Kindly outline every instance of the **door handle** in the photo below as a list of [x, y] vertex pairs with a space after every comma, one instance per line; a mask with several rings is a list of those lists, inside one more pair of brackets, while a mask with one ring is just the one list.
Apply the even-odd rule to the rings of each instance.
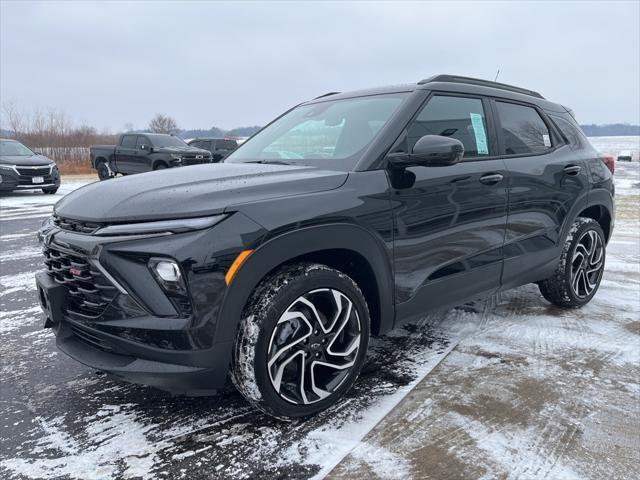
[[499, 174], [485, 174], [478, 180], [482, 183], [488, 185], [493, 185], [498, 183], [504, 179], [503, 175]]
[[581, 170], [581, 166], [577, 165], [569, 165], [563, 168], [563, 170], [565, 174], [570, 175], [577, 175]]

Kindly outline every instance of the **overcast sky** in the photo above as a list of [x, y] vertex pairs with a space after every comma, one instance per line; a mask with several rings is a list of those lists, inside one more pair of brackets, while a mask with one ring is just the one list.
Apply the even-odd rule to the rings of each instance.
[[34, 2], [1, 0], [0, 5], [0, 101], [12, 101], [25, 110], [55, 108], [64, 110], [76, 123], [119, 131], [129, 122], [136, 128], [145, 128], [153, 114], [160, 112], [174, 116], [182, 128], [232, 127], [264, 123], [294, 104], [329, 91], [341, 91], [399, 83], [412, 83], [439, 72], [492, 79], [500, 67], [499, 81], [537, 90], [547, 98], [574, 108], [580, 123], [640, 122], [640, 2], [525, 2], [325, 3], [232, 3], [197, 1], [133, 2]]

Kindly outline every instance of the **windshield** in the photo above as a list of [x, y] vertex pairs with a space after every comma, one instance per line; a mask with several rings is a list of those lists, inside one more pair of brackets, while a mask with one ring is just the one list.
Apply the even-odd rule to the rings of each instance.
[[311, 165], [344, 170], [349, 170], [353, 168], [366, 148], [400, 105], [405, 97], [405, 93], [388, 94], [322, 102], [297, 107], [262, 130], [228, 157], [224, 162], [231, 163], [258, 162]]
[[32, 151], [20, 143], [15, 141], [8, 141], [4, 140], [0, 142], [0, 156], [31, 156], [36, 155]]
[[189, 147], [184, 141], [177, 137], [173, 136], [151, 136], [150, 140], [153, 146], [162, 148], [167, 147]]

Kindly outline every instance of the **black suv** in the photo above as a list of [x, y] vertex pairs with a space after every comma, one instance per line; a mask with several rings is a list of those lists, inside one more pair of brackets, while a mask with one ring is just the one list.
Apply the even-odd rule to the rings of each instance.
[[206, 150], [190, 146], [181, 139], [172, 135], [166, 134], [142, 133], [144, 134], [124, 134], [119, 137], [117, 145], [94, 145], [90, 147], [90, 156], [91, 166], [96, 170], [100, 180], [106, 180], [112, 178], [117, 174], [127, 175], [175, 167], [212, 163], [211, 153]]
[[0, 139], [0, 192], [7, 192], [26, 189], [40, 189], [46, 194], [55, 194], [60, 186], [60, 176], [58, 168], [54, 161], [41, 154], [34, 152], [19, 142], [11, 139]]
[[222, 160], [238, 147], [237, 141], [233, 139], [215, 138], [197, 138], [187, 142], [190, 146], [203, 149], [208, 151], [211, 153], [213, 162], [219, 162]]
[[613, 176], [584, 136], [569, 110], [534, 92], [502, 84], [441, 74], [412, 85], [322, 96], [289, 110], [237, 149], [224, 163], [147, 174], [87, 185], [62, 199], [40, 231], [47, 271], [36, 276], [47, 325], [56, 331], [58, 348], [80, 362], [129, 380], [179, 392], [201, 393], [221, 388], [229, 374], [240, 392], [253, 404], [275, 417], [304, 417], [331, 406], [352, 386], [363, 364], [370, 338], [432, 311], [535, 281], [545, 299], [560, 307], [578, 307], [588, 302], [597, 291], [604, 269], [605, 247], [614, 225]]

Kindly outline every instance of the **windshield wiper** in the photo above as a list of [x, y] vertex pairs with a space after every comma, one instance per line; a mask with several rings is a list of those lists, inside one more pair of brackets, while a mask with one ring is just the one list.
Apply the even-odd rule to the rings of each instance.
[[284, 165], [290, 165], [292, 164], [283, 161], [277, 160], [273, 160], [261, 159], [263, 160], [258, 160], [246, 162], [245, 163], [269, 164]]

